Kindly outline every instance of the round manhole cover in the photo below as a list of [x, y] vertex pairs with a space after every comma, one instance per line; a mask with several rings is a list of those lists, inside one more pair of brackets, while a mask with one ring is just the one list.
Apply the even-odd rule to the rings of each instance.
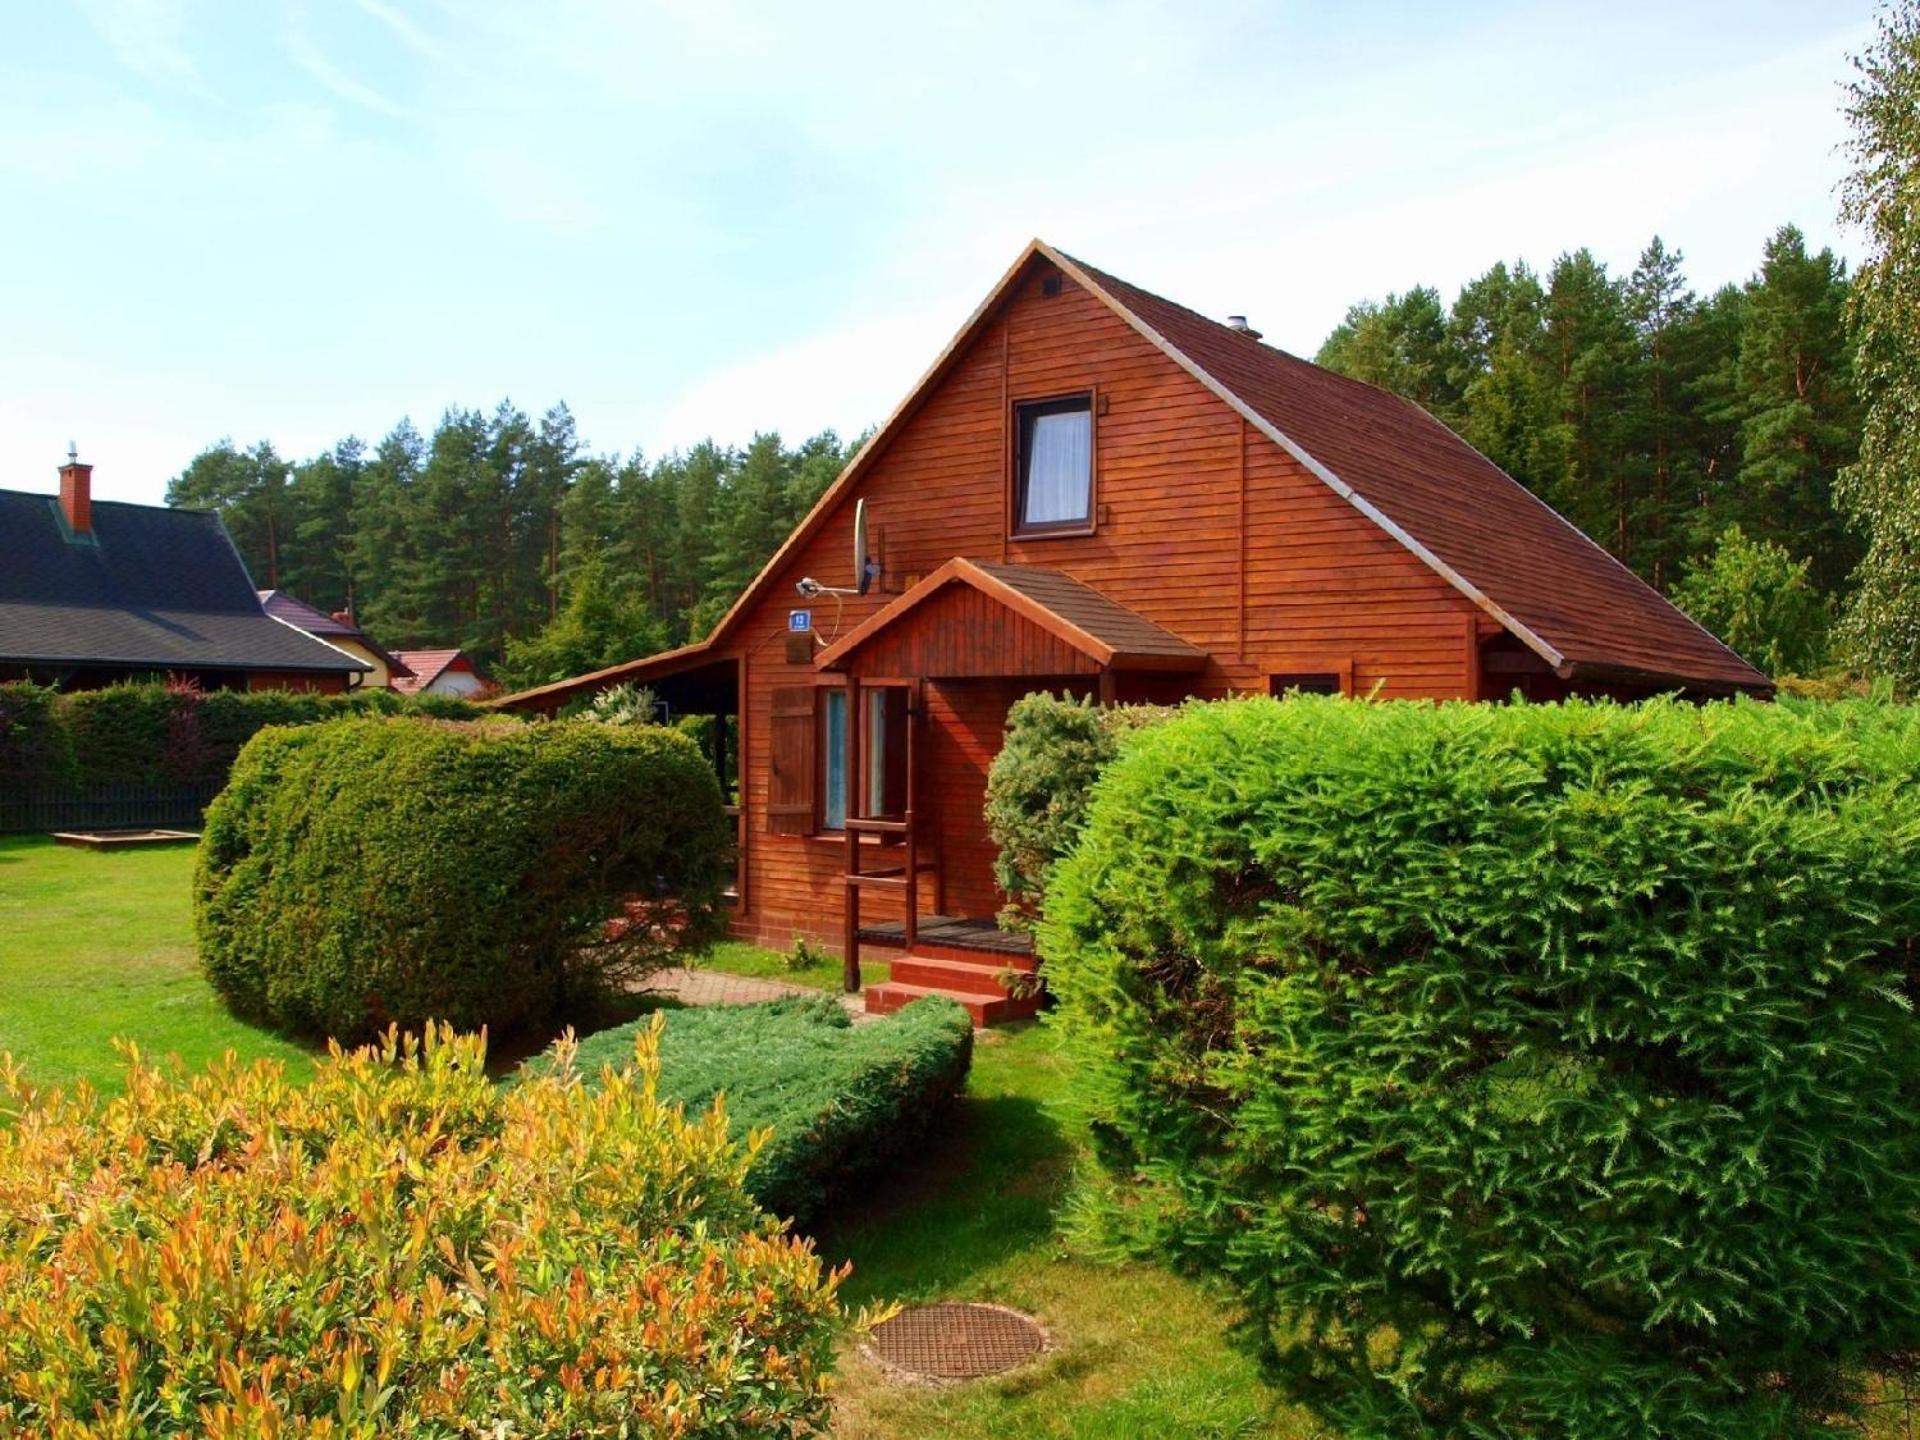
[[1014, 1368], [1044, 1350], [1047, 1337], [1033, 1319], [1009, 1308], [981, 1303], [942, 1302], [906, 1308], [874, 1329], [867, 1344], [870, 1352], [889, 1367], [929, 1380], [965, 1380], [999, 1373]]

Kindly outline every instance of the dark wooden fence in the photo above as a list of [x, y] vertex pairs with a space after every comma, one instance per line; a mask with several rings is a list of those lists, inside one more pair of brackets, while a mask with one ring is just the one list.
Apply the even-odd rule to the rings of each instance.
[[217, 780], [188, 785], [158, 787], [119, 783], [84, 786], [44, 786], [0, 791], [0, 833], [42, 833], [56, 831], [151, 827], [197, 829], [206, 808], [225, 782]]

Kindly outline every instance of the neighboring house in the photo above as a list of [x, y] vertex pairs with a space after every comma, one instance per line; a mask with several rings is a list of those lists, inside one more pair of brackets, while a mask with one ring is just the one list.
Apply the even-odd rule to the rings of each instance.
[[269, 615], [368, 663], [371, 668], [363, 683], [365, 688], [390, 688], [396, 678], [408, 678], [412, 673], [398, 658], [380, 647], [359, 627], [349, 611], [328, 613], [283, 590], [275, 589], [257, 592], [262, 605]]
[[79, 690], [148, 676], [190, 679], [207, 689], [231, 688], [339, 691], [355, 686], [372, 669], [368, 662], [268, 615], [219, 516], [206, 512], [91, 499], [91, 467], [72, 458], [60, 470], [59, 495], [0, 490], [0, 680], [27, 679]]
[[485, 689], [488, 682], [469, 657], [460, 649], [398, 651], [396, 656], [410, 673], [394, 679], [393, 688], [400, 693], [411, 694], [425, 693], [469, 697], [477, 695]]
[[869, 1007], [886, 1010], [930, 989], [962, 994], [980, 1019], [1019, 1012], [997, 979], [1021, 944], [990, 924], [999, 906], [982, 796], [1010, 704], [1037, 688], [1132, 702], [1307, 690], [1386, 699], [1768, 694], [1769, 681], [1419, 406], [1262, 344], [1242, 320], [1219, 324], [1034, 242], [705, 641], [507, 698], [501, 704], [551, 714], [577, 696], [626, 680], [651, 687], [675, 712], [738, 715], [740, 796], [736, 933], [779, 947], [796, 936], [896, 950], [893, 980], [868, 992]]

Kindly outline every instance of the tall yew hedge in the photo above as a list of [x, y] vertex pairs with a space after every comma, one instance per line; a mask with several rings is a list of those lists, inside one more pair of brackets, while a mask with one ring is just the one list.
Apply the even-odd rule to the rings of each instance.
[[1913, 709], [1871, 705], [1417, 706], [1303, 698], [1200, 706], [1131, 741], [1099, 785], [1082, 842], [1056, 873], [1040, 937], [1080, 1100], [1090, 1112], [1133, 1240], [1231, 1280], [1286, 1380], [1351, 1436], [1781, 1437], [1832, 1433], [1863, 1370], [1920, 1344], [1920, 1040], [1914, 1013], [1920, 909], [1920, 720]]
[[663, 728], [388, 718], [265, 730], [248, 743], [207, 815], [195, 877], [195, 925], [203, 965], [215, 989], [234, 1012], [298, 1032], [351, 1040], [439, 1019], [466, 1029], [514, 1030], [588, 1004], [669, 964], [675, 948], [696, 949], [718, 931], [732, 840], [712, 769], [691, 740]]

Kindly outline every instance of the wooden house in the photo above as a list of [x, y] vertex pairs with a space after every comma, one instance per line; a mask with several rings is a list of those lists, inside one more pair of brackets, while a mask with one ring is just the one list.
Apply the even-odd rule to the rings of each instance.
[[402, 671], [394, 676], [392, 687], [403, 694], [437, 694], [470, 699], [479, 696], [487, 688], [488, 682], [471, 657], [457, 647], [427, 650], [409, 650], [397, 652]]
[[507, 698], [506, 705], [550, 714], [580, 695], [626, 680], [650, 686], [673, 710], [737, 716], [737, 753], [716, 761], [739, 776], [737, 934], [779, 947], [802, 935], [841, 948], [853, 985], [863, 947], [892, 955], [892, 980], [868, 991], [869, 1008], [888, 1009], [932, 990], [961, 994], [981, 1021], [1019, 1013], [1032, 1003], [1005, 991], [1003, 972], [1030, 966], [1022, 940], [1001, 934], [982, 794], [1011, 703], [1036, 688], [1142, 702], [1304, 689], [1392, 699], [1767, 694], [1769, 681], [1419, 406], [1264, 345], [1242, 320], [1219, 324], [1034, 241], [706, 640]]

